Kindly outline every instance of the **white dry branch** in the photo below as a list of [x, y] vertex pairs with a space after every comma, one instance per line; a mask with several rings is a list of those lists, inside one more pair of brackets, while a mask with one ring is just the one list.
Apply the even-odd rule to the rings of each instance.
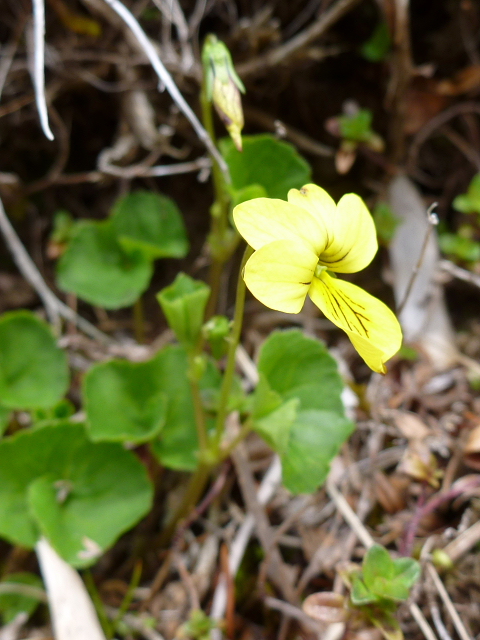
[[[457, 361], [457, 351], [454, 340], [454, 334], [446, 308], [442, 286], [436, 277], [438, 271], [439, 251], [435, 232], [429, 228], [430, 224], [426, 209], [416, 188], [409, 178], [403, 175], [397, 175], [389, 185], [389, 202], [394, 214], [401, 222], [390, 245], [390, 255], [393, 277], [393, 287], [397, 305], [403, 305], [399, 318], [407, 342], [416, 343], [428, 354], [435, 369], [440, 370], [450, 367]], [[418, 267], [412, 284], [412, 270]], [[418, 261], [423, 251], [423, 256], [420, 265]], [[424, 247], [425, 238], [428, 234], [427, 240]]]
[[45, 13], [44, 0], [32, 0], [33, 4], [33, 47], [34, 45], [32, 72], [36, 103], [42, 128], [45, 135], [49, 140], [53, 140], [54, 136], [49, 125], [45, 91], [44, 63], [45, 35]]
[[77, 571], [61, 558], [46, 540], [42, 537], [36, 545], [36, 551], [47, 592], [55, 640], [106, 640], [93, 605], [85, 586]]
[[176, 85], [171, 76], [161, 61], [157, 52], [133, 14], [118, 0], [104, 0], [126, 24], [137, 40], [152, 65], [160, 80], [160, 88], [165, 87], [174, 101], [189, 121], [200, 139], [205, 145], [212, 156], [215, 159], [226, 178], [229, 182], [229, 170], [223, 158], [220, 154], [208, 133], [202, 125], [195, 114], [182, 95]]

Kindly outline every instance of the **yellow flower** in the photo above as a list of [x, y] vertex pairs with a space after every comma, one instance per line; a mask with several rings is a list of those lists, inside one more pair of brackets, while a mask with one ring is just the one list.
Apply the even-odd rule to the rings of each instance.
[[366, 267], [376, 254], [378, 247], [374, 222], [363, 200], [355, 194], [344, 195], [336, 205], [326, 191], [310, 183], [299, 190], [293, 189], [288, 192], [288, 202], [279, 199], [259, 198], [245, 202], [235, 207], [233, 214], [238, 231], [255, 251], [245, 265], [244, 282], [255, 297], [270, 308], [288, 313], [300, 313], [307, 294], [327, 318], [346, 332], [358, 352], [372, 370], [381, 373], [386, 373], [385, 362], [399, 350], [402, 340], [401, 328], [394, 314], [386, 305], [357, 286], [333, 276], [328, 272], [355, 273]]

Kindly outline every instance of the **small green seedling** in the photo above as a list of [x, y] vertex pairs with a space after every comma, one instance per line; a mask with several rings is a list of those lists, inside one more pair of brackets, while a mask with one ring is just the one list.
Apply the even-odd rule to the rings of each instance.
[[360, 50], [361, 55], [370, 62], [381, 62], [386, 58], [391, 49], [392, 43], [387, 23], [384, 21], [380, 21], [375, 28], [369, 39], [365, 41]]
[[467, 223], [460, 226], [456, 233], [453, 233], [444, 231], [439, 233], [439, 245], [441, 250], [449, 257], [467, 263], [475, 263], [480, 261], [480, 242], [475, 239], [476, 232], [474, 227]]
[[380, 545], [373, 545], [366, 553], [361, 567], [357, 565], [349, 565], [346, 570], [341, 571], [341, 576], [350, 591], [350, 599], [330, 592], [313, 594], [306, 599], [303, 606], [308, 615], [324, 622], [344, 621], [353, 629], [359, 629], [368, 624], [378, 628], [386, 640], [403, 640], [403, 635], [395, 615], [399, 603], [408, 599], [412, 587], [420, 578], [420, 564], [412, 558], [393, 558], [387, 550]]
[[373, 216], [379, 241], [387, 246], [393, 238], [396, 230], [401, 221], [394, 213], [388, 203], [384, 202], [379, 202], [373, 211]]
[[73, 293], [89, 303], [108, 309], [115, 309], [132, 305], [148, 287], [153, 271], [153, 264], [156, 259], [170, 257], [177, 258], [184, 257], [188, 250], [188, 242], [181, 214], [173, 200], [159, 194], [143, 191], [135, 191], [121, 198], [114, 204], [111, 216], [104, 221], [86, 220], [73, 223], [73, 227], [69, 228], [68, 242], [57, 264], [58, 285], [62, 290]]
[[373, 113], [368, 109], [362, 109], [355, 103], [347, 101], [344, 106], [344, 110], [343, 114], [327, 119], [325, 126], [327, 130], [333, 135], [341, 139], [341, 143], [335, 157], [335, 162], [336, 168], [339, 173], [344, 174], [348, 172], [356, 159], [358, 149], [361, 145], [368, 148], [373, 151], [379, 153], [383, 152], [385, 146], [384, 139], [372, 129]]
[[196, 609], [191, 612], [189, 620], [182, 625], [177, 631], [176, 636], [179, 640], [209, 640], [212, 630], [218, 627], [218, 621], [213, 620], [200, 609]]
[[453, 200], [453, 208], [462, 213], [475, 213], [480, 215], [480, 173], [478, 173], [472, 179], [468, 188], [467, 193], [459, 195]]

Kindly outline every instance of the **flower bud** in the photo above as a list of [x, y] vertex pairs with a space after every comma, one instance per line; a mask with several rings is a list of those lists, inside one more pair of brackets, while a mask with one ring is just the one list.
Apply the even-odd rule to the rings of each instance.
[[230, 326], [231, 324], [228, 318], [224, 316], [213, 316], [203, 327], [203, 335], [209, 342], [212, 352], [213, 357], [218, 360], [224, 356], [228, 349], [228, 344], [227, 340], [230, 333]]
[[195, 347], [199, 338], [204, 318], [205, 309], [210, 293], [210, 288], [203, 282], [194, 280], [184, 273], [179, 273], [172, 285], [165, 288], [157, 294], [158, 301], [167, 319], [170, 328], [174, 331], [179, 342], [185, 346], [187, 350]]
[[222, 120], [236, 147], [240, 152], [242, 149], [241, 131], [244, 125], [244, 120], [240, 92], [245, 93], [244, 86], [234, 68], [229, 50], [223, 42], [219, 41], [215, 35], [209, 34], [205, 41], [202, 54], [202, 59], [205, 78], [205, 89], [207, 99], [214, 104], [216, 110]]

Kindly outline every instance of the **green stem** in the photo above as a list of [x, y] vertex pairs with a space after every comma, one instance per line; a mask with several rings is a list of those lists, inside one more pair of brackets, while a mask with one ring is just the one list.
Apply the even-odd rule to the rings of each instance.
[[125, 614], [126, 614], [133, 600], [136, 588], [137, 588], [140, 582], [142, 571], [142, 562], [137, 562], [134, 568], [131, 580], [126, 593], [116, 615], [112, 621], [112, 626], [116, 633], [117, 627]]
[[84, 574], [84, 579], [87, 590], [91, 598], [98, 616], [101, 625], [107, 639], [113, 638], [114, 632], [115, 630], [106, 613], [105, 608], [97, 589], [90, 569], [87, 569]]
[[[208, 439], [206, 421], [198, 381], [194, 379], [190, 379], [190, 386], [192, 395], [194, 410], [195, 421], [199, 443], [200, 459], [203, 459], [208, 447]], [[190, 370], [194, 369], [190, 363]]]
[[243, 270], [248, 258], [253, 254], [253, 249], [248, 245], [245, 250], [239, 272], [237, 287], [233, 324], [227, 357], [227, 361], [222, 383], [219, 406], [216, 423], [215, 438], [215, 443], [218, 449], [220, 444], [228, 411], [228, 402], [234, 377], [235, 369], [235, 359], [237, 347], [239, 343], [242, 328], [246, 290], [243, 278]]
[[197, 504], [208, 482], [212, 467], [201, 463], [190, 479], [187, 489], [179, 506], [161, 534], [159, 542], [161, 546], [165, 546], [170, 542], [179, 522], [189, 515], [191, 511]]
[[[211, 209], [211, 223], [210, 244], [212, 251], [212, 261], [208, 278], [211, 293], [206, 312], [206, 321], [215, 314], [218, 302], [223, 266], [229, 256], [227, 251], [223, 251], [229, 226], [228, 222], [229, 200], [225, 178], [215, 158], [211, 157], [212, 161], [212, 171], [215, 199]], [[216, 140], [213, 119], [212, 103], [208, 100], [204, 83], [203, 82], [200, 96], [201, 104], [203, 125], [216, 145]]]
[[[215, 193], [215, 203], [218, 207], [217, 215], [213, 216], [212, 225], [212, 233], [221, 239], [228, 227], [228, 211], [229, 199], [227, 191], [225, 178], [216, 160], [212, 156], [212, 174]], [[216, 146], [216, 138], [214, 126], [212, 105], [207, 96], [205, 87], [203, 83], [200, 96], [202, 112], [202, 123]]]
[[221, 450], [220, 461], [222, 461], [229, 457], [232, 452], [240, 442], [242, 442], [252, 429], [252, 420], [248, 419], [241, 427], [239, 433], [235, 437], [225, 448]]
[[140, 344], [145, 344], [145, 335], [144, 316], [143, 301], [140, 296], [135, 302], [133, 307], [133, 311], [134, 333], [136, 341]]

